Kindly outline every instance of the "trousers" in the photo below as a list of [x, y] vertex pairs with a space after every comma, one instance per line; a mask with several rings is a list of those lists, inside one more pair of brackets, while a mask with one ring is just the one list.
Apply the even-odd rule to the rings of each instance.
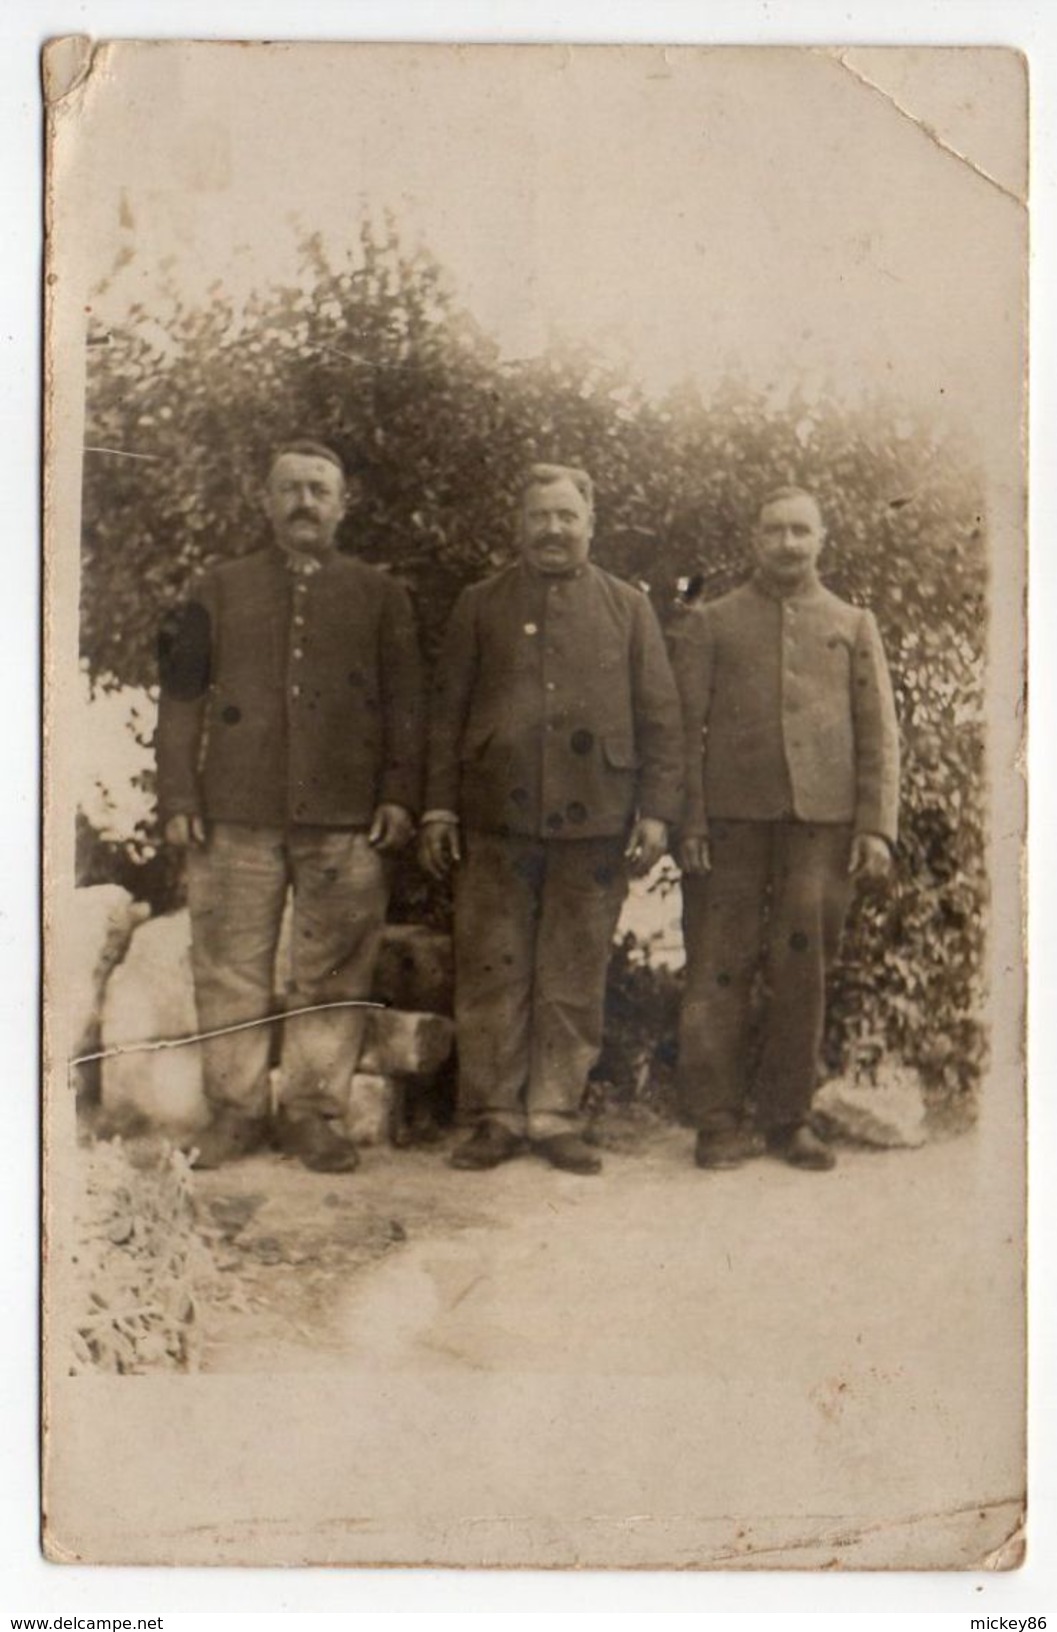
[[608, 958], [627, 885], [622, 839], [538, 840], [470, 831], [466, 836], [464, 857], [457, 875], [455, 913], [456, 1015], [459, 1061], [458, 1114], [462, 1122], [490, 1121], [535, 1140], [579, 1130], [586, 1077], [601, 1053]]
[[[683, 1109], [694, 1126], [713, 1131], [741, 1119], [750, 1090], [763, 1128], [797, 1125], [805, 1119], [816, 1087], [825, 1016], [826, 975], [837, 954], [851, 894], [849, 875], [851, 832], [849, 825], [715, 820], [710, 825], [711, 871], [683, 878], [683, 917], [687, 964], [680, 1024], [679, 1081]], [[755, 1081], [750, 1081], [750, 1028], [757, 995], [763, 997]]]
[[[275, 1014], [276, 957], [288, 888], [293, 892], [290, 1008], [369, 998], [388, 902], [388, 882], [384, 863], [362, 831], [303, 826], [285, 828], [213, 823], [204, 847], [189, 852], [187, 881], [192, 937], [192, 966], [199, 1027], [206, 1032]], [[281, 1089], [283, 1107], [294, 1120], [309, 1114], [340, 1116], [345, 1112], [348, 1086], [361, 1052], [368, 1011], [360, 1006], [289, 1016], [283, 1023]], [[263, 1116], [269, 1108], [270, 1025], [255, 1025], [203, 1041], [205, 1095], [215, 1107], [231, 1108], [250, 1116]]]

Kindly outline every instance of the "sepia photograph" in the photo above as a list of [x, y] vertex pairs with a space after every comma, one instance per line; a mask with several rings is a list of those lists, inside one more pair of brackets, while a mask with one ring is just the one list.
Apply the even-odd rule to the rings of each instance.
[[1028, 62], [1002, 47], [264, 43], [66, 38], [46, 46], [44, 1552], [56, 1564], [417, 1566], [518, 1569], [1008, 1571], [1024, 1561], [1026, 1490], [1024, 905], [1027, 492]]

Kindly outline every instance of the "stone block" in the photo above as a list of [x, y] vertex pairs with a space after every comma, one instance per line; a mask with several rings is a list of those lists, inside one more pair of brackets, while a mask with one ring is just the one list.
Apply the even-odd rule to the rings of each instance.
[[453, 1012], [454, 990], [454, 963], [451, 937], [421, 925], [400, 924], [386, 926], [375, 972], [372, 996], [392, 1008], [450, 1016]]
[[842, 1078], [832, 1079], [820, 1088], [813, 1101], [813, 1113], [829, 1132], [859, 1143], [889, 1148], [916, 1147], [926, 1144], [925, 1108], [919, 1082], [913, 1074], [896, 1070], [891, 1078], [875, 1085]]
[[388, 1143], [398, 1089], [392, 1079], [382, 1074], [358, 1070], [350, 1081], [347, 1108], [343, 1121], [345, 1134], [358, 1146], [370, 1146]]
[[[197, 1027], [190, 959], [190, 925], [187, 911], [151, 918], [134, 931], [124, 959], [107, 983], [102, 1012], [101, 1048], [123, 1050], [102, 1061], [102, 1103], [116, 1117], [139, 1116], [152, 1126], [176, 1136], [202, 1128], [210, 1118], [203, 1087], [200, 1045], [180, 1040], [194, 1037]], [[161, 1048], [145, 1047], [160, 1041], [179, 1045]]]
[[[161, 1049], [139, 1046], [194, 1037], [197, 1027], [190, 959], [190, 921], [186, 911], [148, 920], [133, 932], [125, 958], [109, 980], [104, 998], [100, 1047], [123, 1050], [102, 1061], [102, 1102], [115, 1117], [134, 1116], [175, 1137], [203, 1127], [210, 1118], [203, 1090], [201, 1048], [194, 1041]], [[364, 1051], [350, 1087], [348, 1115], [361, 1131], [352, 1135], [360, 1144], [387, 1138], [394, 1104], [394, 1077], [433, 1077], [451, 1057], [454, 1023], [442, 1015], [377, 1009], [370, 1014]]]
[[387, 1076], [432, 1077], [447, 1063], [453, 1047], [454, 1024], [443, 1015], [386, 1009], [370, 1011], [364, 1047], [359, 1064], [362, 1071]]

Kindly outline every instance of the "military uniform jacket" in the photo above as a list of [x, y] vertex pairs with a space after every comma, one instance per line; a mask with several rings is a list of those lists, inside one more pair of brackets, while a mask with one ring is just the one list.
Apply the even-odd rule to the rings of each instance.
[[899, 758], [898, 729], [888, 670], [873, 614], [840, 600], [817, 581], [780, 598], [756, 579], [724, 597], [683, 613], [672, 633], [672, 659], [681, 698], [686, 736], [687, 786], [685, 833], [705, 833], [709, 818], [846, 823], [894, 842], [897, 826]]
[[282, 826], [290, 823], [348, 827], [368, 826], [378, 803], [393, 802], [417, 810], [421, 791], [421, 683], [416, 631], [407, 593], [379, 571], [347, 555], [332, 553], [318, 563], [294, 564], [277, 546], [225, 563], [203, 575], [187, 603], [165, 622], [159, 644], [161, 690], [157, 736], [158, 800], [163, 819], [177, 812], [197, 813], [215, 820]]
[[657, 620], [646, 595], [589, 563], [570, 576], [545, 575], [522, 561], [462, 593], [447, 630], [435, 682], [426, 806], [456, 812], [469, 828], [511, 835], [571, 839], [621, 835], [636, 814], [677, 822], [682, 808], [682, 737], [677, 693]]

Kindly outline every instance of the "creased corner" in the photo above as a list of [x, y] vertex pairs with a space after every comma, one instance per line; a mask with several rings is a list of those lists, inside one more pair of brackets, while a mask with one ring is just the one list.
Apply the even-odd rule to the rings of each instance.
[[962, 148], [944, 136], [931, 121], [916, 113], [889, 88], [870, 77], [858, 63], [851, 60], [855, 47], [827, 52], [847, 73], [909, 121], [941, 151], [948, 154], [1022, 209], [1027, 207], [1027, 199], [1022, 193], [1002, 180], [983, 164], [969, 156]]
[[52, 112], [69, 101], [91, 78], [102, 44], [84, 35], [68, 35], [46, 42], [42, 54], [42, 74], [45, 106]]
[[1010, 1571], [1022, 1567], [1026, 1554], [1026, 1514], [1021, 1511], [1011, 1532], [999, 1545], [986, 1553], [976, 1567], [983, 1570], [994, 1571]]
[[85, 1562], [82, 1554], [63, 1543], [53, 1535], [45, 1522], [41, 1539], [41, 1551], [46, 1561], [55, 1564], [80, 1564]]

